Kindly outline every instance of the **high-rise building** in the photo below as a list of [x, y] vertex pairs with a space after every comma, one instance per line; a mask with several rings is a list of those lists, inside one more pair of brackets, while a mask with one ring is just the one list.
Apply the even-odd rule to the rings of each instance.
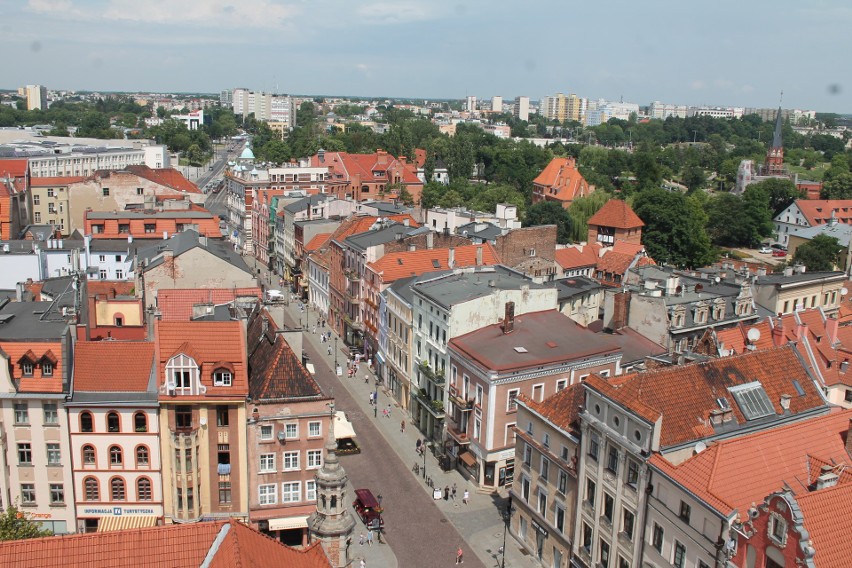
[[296, 109], [294, 100], [288, 96], [280, 96], [262, 92], [256, 92], [243, 88], [235, 88], [232, 93], [232, 106], [234, 113], [243, 117], [253, 114], [257, 120], [285, 123], [287, 129], [296, 125]]
[[228, 107], [232, 106], [233, 96], [233, 90], [224, 90], [220, 92], [219, 102], [222, 107]]
[[38, 109], [43, 110], [47, 109], [48, 104], [47, 101], [47, 91], [45, 87], [40, 85], [27, 85], [25, 88], [25, 92], [27, 100], [27, 110], [33, 110]]
[[466, 99], [466, 110], [469, 112], [475, 112], [476, 110], [476, 105], [477, 101], [475, 96], [467, 96]]
[[566, 98], [567, 111], [566, 114], [566, 120], [571, 120], [573, 121], [582, 122], [587, 108], [587, 99], [580, 97], [573, 93], [571, 93]]
[[503, 113], [503, 100], [502, 96], [493, 96], [491, 100], [491, 108], [493, 112], [499, 113]]
[[521, 120], [528, 121], [529, 117], [530, 100], [528, 96], [520, 96], [515, 98], [513, 112], [514, 116]]

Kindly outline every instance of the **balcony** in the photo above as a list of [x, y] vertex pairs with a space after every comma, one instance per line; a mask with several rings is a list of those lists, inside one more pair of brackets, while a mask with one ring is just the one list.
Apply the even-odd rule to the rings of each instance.
[[349, 315], [345, 315], [344, 318], [345, 323], [354, 330], [363, 331], [365, 326], [364, 326], [363, 322], [352, 319]]
[[447, 432], [451, 438], [455, 441], [460, 445], [466, 445], [470, 444], [470, 439], [467, 432], [460, 429], [455, 425], [451, 423], [448, 423], [447, 428]]
[[438, 419], [442, 419], [445, 417], [443, 401], [432, 399], [423, 388], [415, 392], [415, 399], [431, 414]]
[[426, 376], [427, 379], [436, 385], [443, 385], [445, 381], [444, 371], [442, 370], [434, 371], [425, 361], [421, 361], [418, 366], [418, 367], [422, 374]]
[[360, 297], [357, 293], [353, 294], [350, 290], [345, 291], [345, 296], [348, 302], [355, 305], [360, 305], [361, 301], [362, 301]]
[[351, 282], [358, 282], [361, 280], [360, 276], [357, 271], [351, 270], [346, 270], [344, 273], [347, 280]]
[[474, 406], [474, 399], [466, 399], [461, 396], [454, 387], [450, 387], [449, 395], [449, 399], [456, 408], [463, 412], [469, 412], [473, 410]]

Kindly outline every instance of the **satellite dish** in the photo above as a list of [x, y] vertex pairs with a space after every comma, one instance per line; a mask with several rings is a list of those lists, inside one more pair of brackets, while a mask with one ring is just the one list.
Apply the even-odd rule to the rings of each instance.
[[750, 343], [754, 343], [758, 341], [759, 340], [761, 335], [759, 330], [756, 328], [750, 328], [747, 333], [747, 337]]
[[700, 454], [702, 452], [707, 449], [707, 448], [706, 444], [702, 441], [700, 441], [695, 445], [694, 450], [696, 454]]
[[714, 279], [715, 283], [718, 284], [720, 283], [721, 279], [719, 276], [716, 276]]
[[840, 291], [842, 297], [843, 296], [847, 295], [849, 291], [848, 290], [846, 287], [842, 287]]

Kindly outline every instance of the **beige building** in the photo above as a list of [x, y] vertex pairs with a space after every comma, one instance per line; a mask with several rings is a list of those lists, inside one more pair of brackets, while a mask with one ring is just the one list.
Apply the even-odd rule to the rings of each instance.
[[27, 110], [46, 110], [48, 106], [47, 95], [47, 91], [46, 87], [39, 85], [27, 85], [25, 88], [25, 93], [27, 101]]
[[408, 410], [412, 393], [411, 375], [412, 349], [412, 298], [411, 283], [417, 277], [399, 280], [380, 294], [380, 320], [385, 319], [379, 326], [380, 332], [378, 356], [381, 364], [382, 376], [401, 408]]
[[93, 151], [79, 152], [69, 145], [53, 145], [53, 153], [33, 156], [28, 158], [31, 177], [79, 176], [90, 176], [101, 170], [120, 170], [135, 165], [144, 165], [153, 169], [170, 168], [170, 156], [166, 145], [148, 145], [129, 148], [111, 146], [92, 148]]
[[754, 294], [755, 302], [776, 315], [789, 313], [809, 308], [821, 307], [826, 314], [836, 313], [839, 308], [841, 299], [841, 291], [847, 278], [844, 272], [807, 272], [789, 267], [781, 274], [772, 274], [758, 277], [754, 284]]
[[[62, 236], [67, 236], [72, 232], [71, 227], [69, 198], [70, 192], [69, 188], [83, 182], [85, 178], [78, 176], [66, 176], [62, 177], [34, 177], [30, 179], [30, 192], [32, 219], [33, 224], [50, 224], [58, 228]], [[82, 229], [83, 225], [78, 226]]]

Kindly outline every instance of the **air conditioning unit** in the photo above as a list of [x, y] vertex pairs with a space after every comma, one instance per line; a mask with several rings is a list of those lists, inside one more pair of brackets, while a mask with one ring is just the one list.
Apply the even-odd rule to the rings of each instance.
[[284, 443], [286, 439], [286, 434], [284, 430], [280, 430], [277, 434], [277, 438], [280, 443]]

